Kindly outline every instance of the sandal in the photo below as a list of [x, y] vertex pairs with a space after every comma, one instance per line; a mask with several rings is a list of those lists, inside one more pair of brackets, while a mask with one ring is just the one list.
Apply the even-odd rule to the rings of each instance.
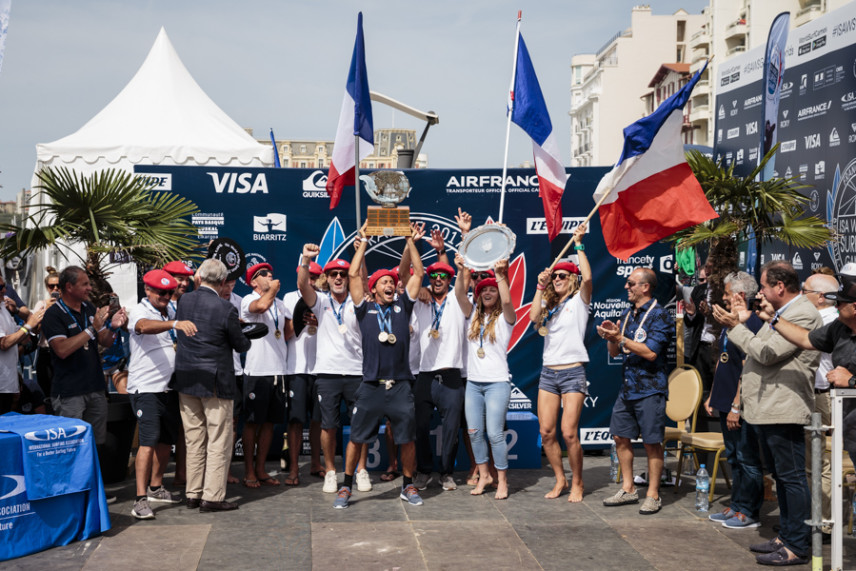
[[298, 486], [299, 484], [299, 476], [287, 476], [284, 481], [285, 486]]
[[265, 486], [269, 486], [274, 487], [279, 486], [282, 484], [277, 479], [271, 476], [268, 477], [263, 479], [259, 479], [259, 483]]
[[398, 471], [394, 470], [389, 470], [380, 475], [380, 481], [389, 482], [393, 481], [401, 475]]

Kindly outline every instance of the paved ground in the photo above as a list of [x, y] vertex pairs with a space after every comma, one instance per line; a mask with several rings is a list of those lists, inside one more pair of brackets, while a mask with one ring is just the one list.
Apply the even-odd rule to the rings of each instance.
[[[182, 505], [156, 507], [157, 520], [139, 521], [130, 516], [134, 493], [132, 481], [107, 487], [119, 500], [110, 506], [113, 528], [103, 537], [54, 549], [0, 564], [3, 569], [41, 570], [116, 569], [313, 569], [383, 570], [440, 569], [621, 569], [625, 570], [760, 569], [746, 546], [773, 537], [778, 511], [774, 503], [765, 502], [762, 527], [751, 530], [731, 530], [697, 516], [693, 510], [694, 490], [689, 486], [663, 489], [663, 509], [655, 516], [638, 515], [638, 506], [604, 508], [602, 501], [618, 489], [608, 481], [609, 459], [605, 456], [585, 456], [586, 496], [581, 504], [568, 504], [566, 495], [550, 502], [542, 497], [553, 486], [550, 469], [511, 471], [511, 495], [507, 501], [497, 501], [489, 494], [474, 498], [465, 484], [456, 491], [445, 492], [435, 484], [423, 492], [424, 506], [408, 507], [398, 497], [400, 482], [384, 483], [373, 473], [374, 491], [354, 494], [350, 510], [332, 510], [333, 495], [321, 493], [321, 480], [310, 476], [306, 467], [301, 470], [301, 486], [249, 490], [240, 485], [230, 485], [228, 499], [240, 502], [239, 511], [201, 514]], [[845, 568], [856, 569], [856, 541], [845, 537]], [[729, 495], [723, 480], [717, 482], [717, 511]], [[825, 546], [824, 564], [828, 568], [830, 546]], [[236, 462], [233, 473], [240, 476], [242, 467]], [[637, 456], [637, 473], [645, 469]]]

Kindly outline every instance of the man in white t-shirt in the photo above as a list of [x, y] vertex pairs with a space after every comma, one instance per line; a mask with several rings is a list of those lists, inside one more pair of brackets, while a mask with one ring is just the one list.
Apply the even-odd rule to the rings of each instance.
[[[243, 365], [241, 361], [241, 354], [233, 349], [233, 366], [237, 388], [237, 392], [234, 400], [233, 413], [233, 446], [237, 439], [237, 431], [238, 420], [241, 415], [241, 409], [243, 398]], [[236, 310], [240, 316], [242, 297], [233, 292], [237, 280], [227, 280], [220, 289], [219, 293], [221, 298], [229, 301]], [[241, 481], [232, 473], [230, 464], [227, 480], [227, 484], [236, 484]]]
[[242, 437], [245, 466], [244, 485], [249, 488], [258, 488], [262, 486], [280, 486], [280, 481], [266, 473], [265, 462], [271, 443], [274, 424], [285, 422], [285, 378], [287, 363], [287, 349], [285, 335], [285, 305], [277, 296], [281, 281], [274, 279], [272, 266], [266, 262], [252, 265], [246, 272], [246, 281], [254, 290], [242, 299], [240, 314], [242, 321], [264, 323], [269, 328], [266, 336], [254, 340], [247, 353], [244, 369], [244, 383], [242, 409], [245, 419]]
[[[353, 303], [350, 298], [348, 272], [350, 265], [346, 260], [337, 259], [327, 262], [323, 268], [329, 292], [318, 292], [310, 285], [309, 274], [310, 264], [320, 251], [319, 245], [305, 243], [298, 278], [298, 288], [305, 303], [312, 311], [318, 322], [316, 360], [314, 369], [316, 394], [321, 413], [321, 444], [325, 462], [325, 475], [323, 493], [335, 493], [339, 490], [335, 465], [336, 431], [340, 424], [340, 407], [343, 399], [349, 411], [353, 409], [357, 391], [362, 380], [362, 363], [363, 357], [360, 332], [356, 317]], [[372, 487], [368, 473], [365, 468], [367, 447], [363, 446], [356, 474], [358, 491], [370, 491]]]
[[[38, 327], [46, 309], [41, 308], [28, 313], [26, 323], [19, 327], [4, 304], [0, 304], [0, 415], [12, 411], [15, 395], [19, 393], [18, 360], [18, 346], [28, 340], [30, 332]], [[6, 287], [5, 280], [0, 275], [0, 300], [2, 300]]]
[[132, 407], [138, 422], [140, 445], [135, 459], [136, 482], [136, 498], [131, 514], [138, 519], [153, 519], [155, 515], [148, 502], [180, 503], [180, 494], [169, 492], [163, 485], [163, 474], [168, 463], [171, 446], [179, 439], [181, 422], [177, 392], [168, 389], [175, 367], [176, 340], [179, 330], [192, 337], [196, 332], [195, 324], [190, 321], [176, 321], [174, 312], [169, 306], [170, 297], [178, 285], [170, 274], [162, 270], [152, 270], [143, 276], [146, 296], [130, 313], [128, 324], [131, 357], [129, 367], [127, 387]]
[[428, 303], [417, 303], [413, 311], [419, 321], [421, 355], [420, 370], [414, 388], [416, 427], [417, 475], [413, 484], [420, 490], [425, 489], [431, 481], [431, 473], [433, 469], [433, 453], [429, 437], [431, 417], [435, 408], [439, 411], [442, 427], [442, 441], [440, 447], [440, 480], [444, 490], [455, 490], [456, 486], [453, 476], [456, 449], [465, 389], [461, 373], [466, 319], [458, 303], [449, 295], [451, 280], [455, 273], [454, 269], [446, 263], [436, 262], [427, 268], [431, 298]]
[[[308, 420], [310, 424], [309, 440], [311, 452], [310, 474], [323, 477], [325, 475], [320, 460], [320, 435], [321, 431], [320, 410], [315, 394], [315, 378], [312, 373], [315, 365], [317, 338], [317, 320], [302, 298], [299, 290], [286, 293], [283, 298], [288, 332], [287, 394], [286, 405], [288, 420], [289, 473], [285, 481], [285, 485], [299, 485], [299, 460], [304, 426]], [[314, 289], [322, 271], [321, 265], [311, 261], [309, 271], [309, 283]]]

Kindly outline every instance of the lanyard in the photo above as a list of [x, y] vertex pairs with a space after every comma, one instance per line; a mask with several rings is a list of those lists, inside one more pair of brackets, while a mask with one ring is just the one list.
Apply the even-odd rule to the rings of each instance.
[[432, 301], [433, 318], [432, 329], [439, 330], [440, 321], [442, 317], [444, 310], [446, 302], [448, 299], [448, 294], [438, 308], [436, 301]]
[[[657, 300], [655, 298], [651, 304], [651, 305], [644, 315], [641, 320], [638, 324], [635, 331], [644, 331], [642, 328], [648, 316], [657, 304]], [[623, 338], [625, 331], [626, 326], [630, 318], [630, 312], [629, 310], [627, 316], [624, 320], [621, 331]], [[634, 341], [637, 334], [634, 331]], [[644, 340], [640, 342], [644, 342]]]
[[480, 326], [479, 341], [479, 348], [482, 349], [483, 347], [483, 340], [485, 331], [488, 325], [491, 323], [492, 319], [488, 319], [485, 323], [484, 321]]
[[170, 307], [173, 311], [174, 314], [177, 310], [177, 308], [175, 302], [171, 301], [168, 302], [169, 309]]
[[83, 319], [84, 324], [82, 325], [72, 313], [71, 311], [61, 298], [58, 301], [61, 307], [66, 314], [70, 316], [79, 327], [82, 332], [86, 329], [85, 324], [85, 320], [84, 303], [81, 304], [81, 315]]
[[[143, 302], [145, 304], [155, 313], [161, 318], [161, 320], [165, 322], [169, 320], [168, 315], [164, 316], [161, 312], [154, 308], [150, 301], [148, 299], [144, 299]], [[168, 332], [170, 336], [174, 345], [177, 341], [176, 335], [174, 329], [170, 329]]]
[[278, 311], [276, 302], [275, 298], [272, 304], [272, 308], [269, 308], [268, 312], [272, 317], [274, 321], [275, 326], [275, 330], [279, 331], [278, 320]]
[[393, 306], [387, 306], [385, 310], [379, 304], [375, 302], [374, 304], [377, 310], [377, 319], [379, 327], [381, 332], [392, 333], [391, 322], [391, 318], [390, 314]]
[[331, 293], [328, 291], [328, 296], [330, 300], [331, 309], [335, 316], [339, 325], [343, 325], [344, 306], [347, 302], [347, 299], [340, 305], [338, 313], [335, 307], [335, 303]]
[[552, 318], [555, 313], [560, 312], [565, 305], [571, 298], [571, 295], [551, 310], [549, 310], [543, 321], [542, 325], [546, 327], [547, 324]]
[[727, 330], [723, 330], [722, 334], [721, 335], [722, 339], [721, 348], [721, 353], [726, 353], [727, 351], [728, 338], [727, 335]]

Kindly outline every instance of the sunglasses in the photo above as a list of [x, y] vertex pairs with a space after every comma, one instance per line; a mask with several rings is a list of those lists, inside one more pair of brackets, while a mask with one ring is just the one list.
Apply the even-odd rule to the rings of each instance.
[[328, 277], [333, 278], [337, 278], [339, 277], [344, 278], [348, 275], [346, 271], [342, 270], [333, 270], [329, 272], [328, 273]]
[[57, 283], [55, 284], [47, 284], [47, 286], [46, 286], [48, 290], [59, 289], [59, 284]]
[[260, 270], [254, 274], [253, 279], [256, 277], [268, 277], [272, 275], [272, 272], [266, 269], [261, 269], [263, 270]]
[[823, 295], [824, 292], [822, 292], [815, 290], [803, 289], [800, 291], [804, 294], [810, 294], [808, 293], [817, 294]]
[[627, 280], [626, 283], [627, 286], [632, 288], [633, 287], [638, 284], [637, 283], [630, 280]]
[[560, 273], [556, 272], [551, 274], [551, 280], [564, 280], [569, 278], [570, 274], [571, 273]]
[[445, 280], [450, 278], [450, 274], [445, 272], [431, 272], [428, 276], [432, 279], [437, 279], [437, 278]]
[[173, 292], [173, 290], [166, 290], [154, 288], [149, 288], [158, 296], [171, 296]]
[[487, 279], [491, 278], [491, 274], [487, 272], [471, 272], [471, 277], [474, 279], [478, 278], [479, 279]]

